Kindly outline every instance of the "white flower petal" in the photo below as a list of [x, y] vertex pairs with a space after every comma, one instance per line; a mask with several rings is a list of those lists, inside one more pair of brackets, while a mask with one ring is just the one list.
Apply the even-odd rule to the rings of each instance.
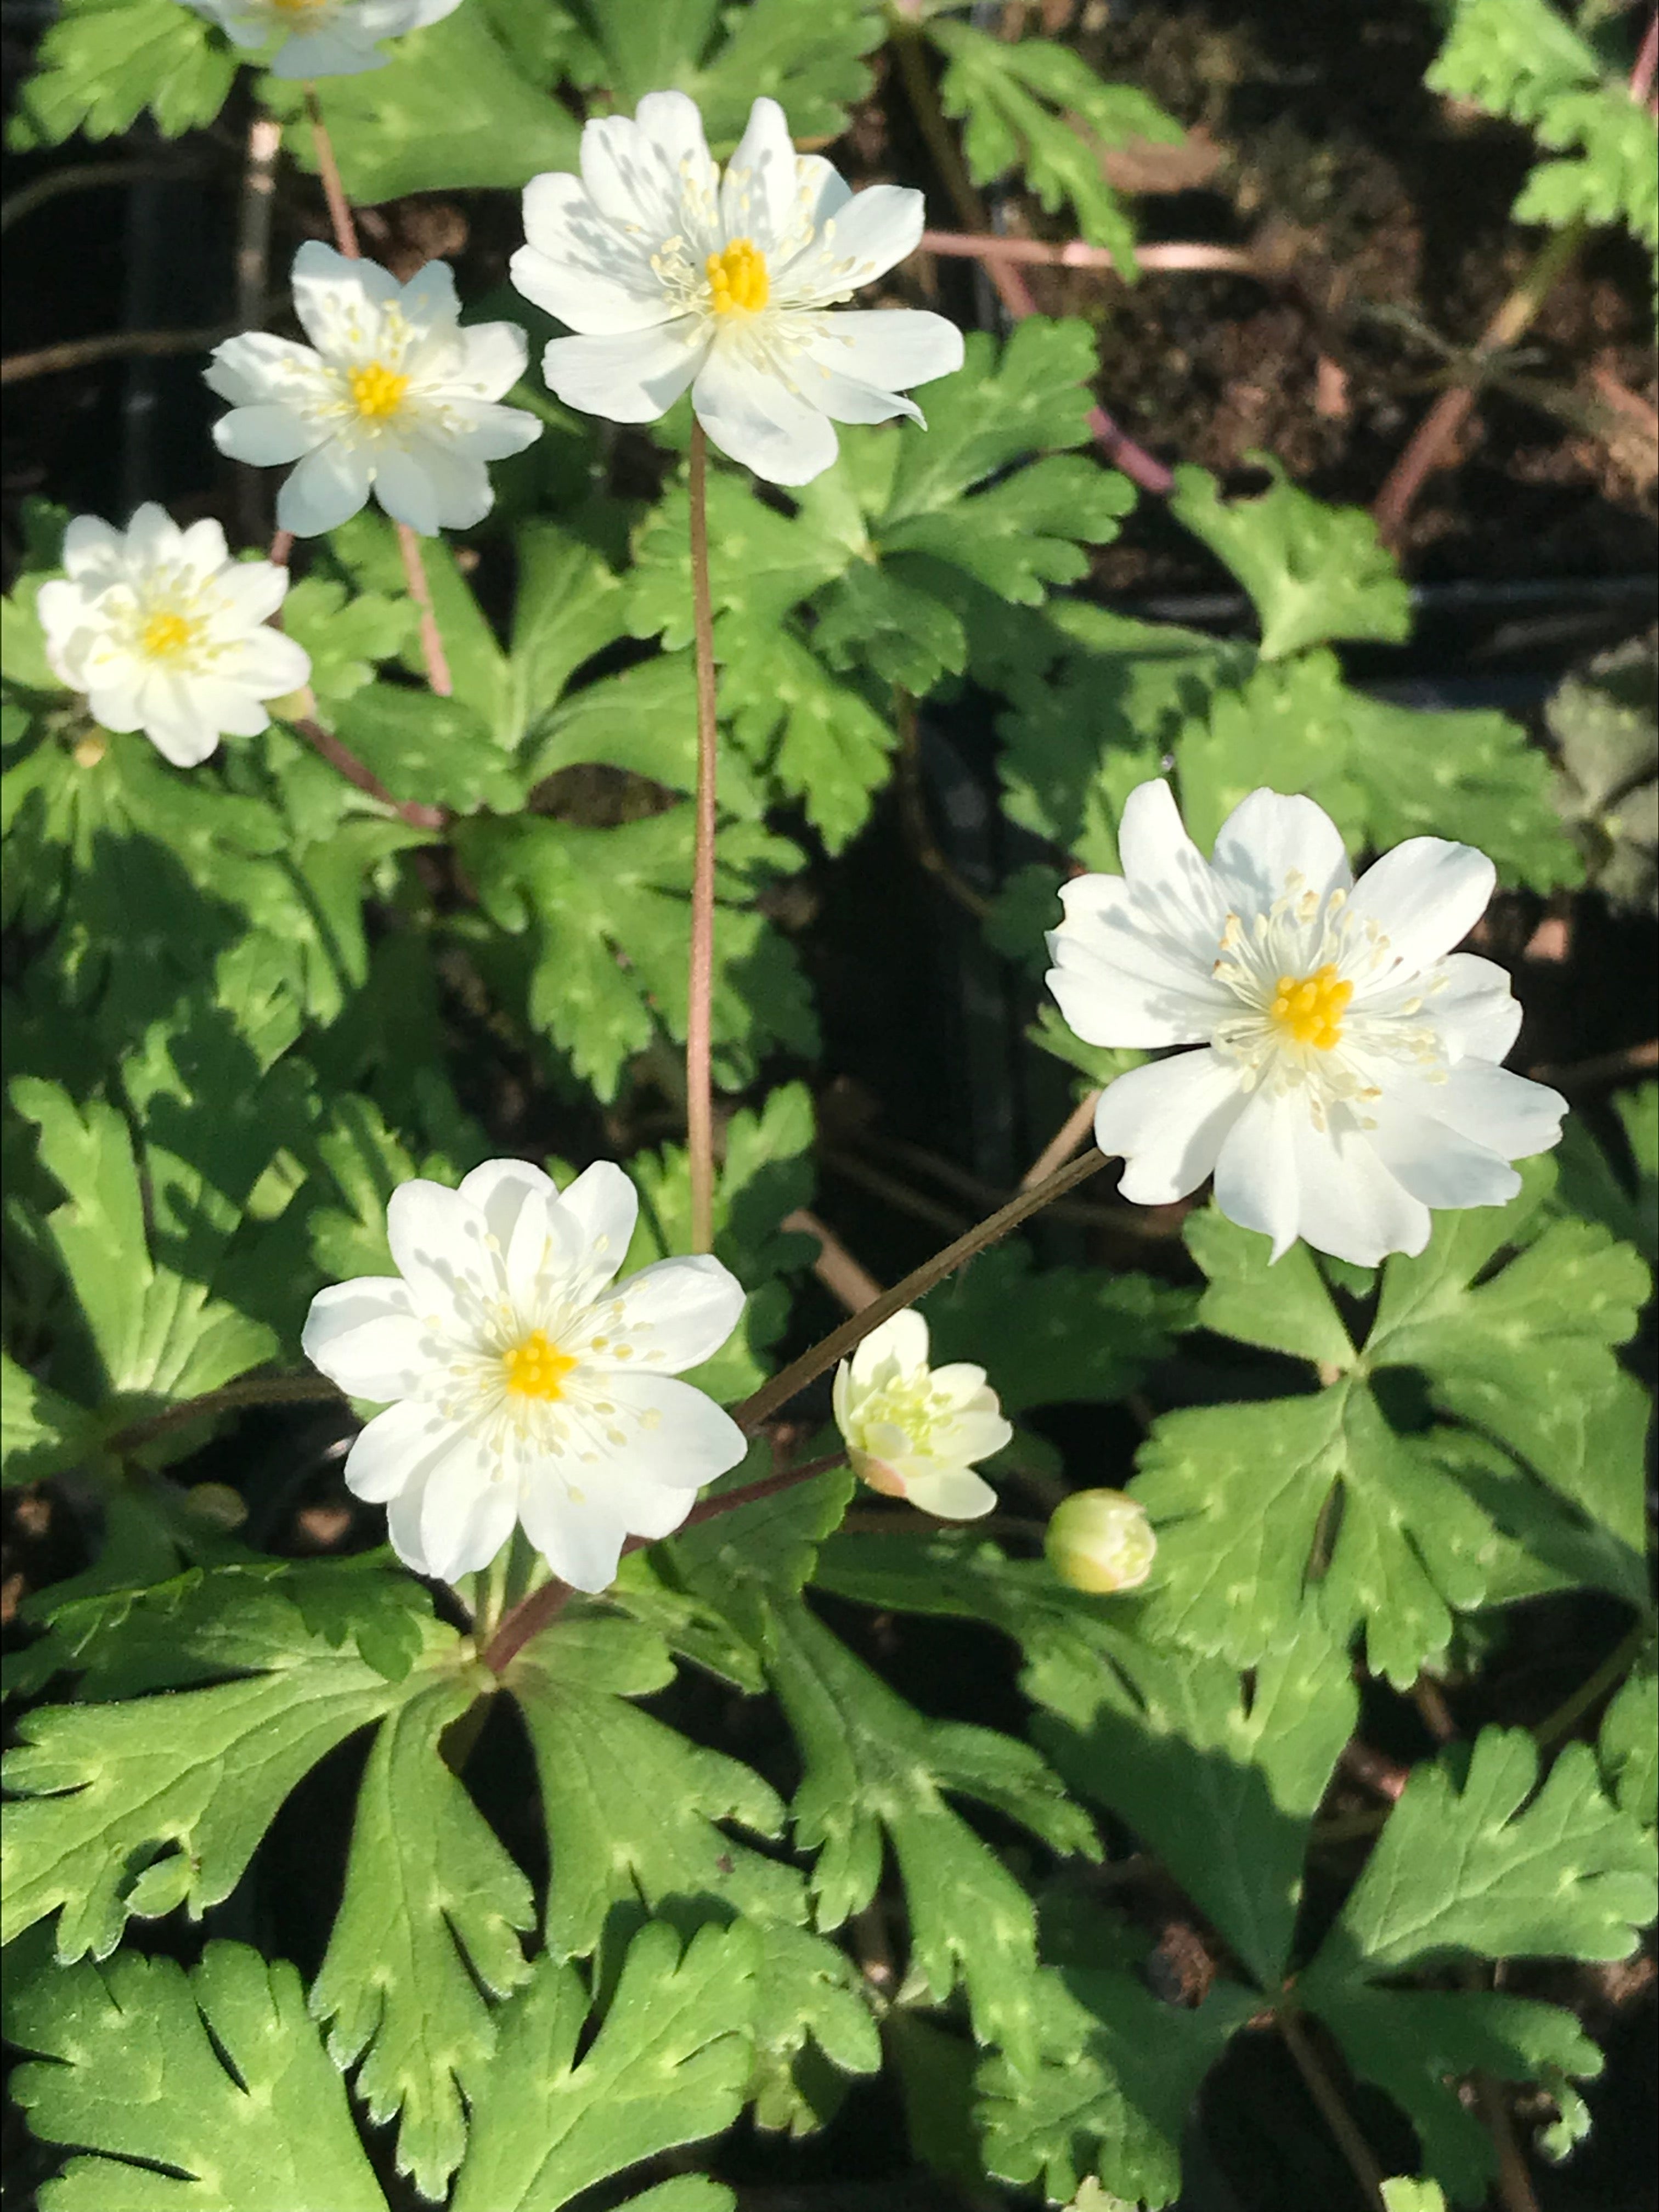
[[[283, 603], [290, 579], [286, 568], [267, 561], [227, 562], [222, 574], [213, 580], [212, 604], [207, 615], [210, 635], [227, 640], [252, 624], [264, 624]], [[264, 631], [264, 635], [276, 636], [277, 632]]]
[[[665, 1258], [638, 1271], [614, 1292], [615, 1303], [622, 1310], [616, 1333], [635, 1359], [647, 1350], [658, 1356], [661, 1371], [673, 1375], [711, 1358], [729, 1339], [742, 1316], [745, 1295], [737, 1279], [712, 1255]], [[598, 1358], [597, 1364], [608, 1369], [615, 1362], [614, 1348]]]
[[319, 240], [307, 240], [298, 248], [292, 269], [294, 309], [308, 338], [320, 354], [362, 359], [373, 355], [380, 332], [381, 310], [399, 305], [402, 289], [392, 273], [376, 262], [346, 257]]
[[568, 406], [618, 422], [645, 422], [659, 419], [692, 382], [704, 360], [708, 343], [690, 318], [683, 317], [650, 330], [618, 336], [580, 336], [550, 341], [543, 352], [542, 368], [548, 390]]
[[239, 409], [275, 405], [285, 410], [315, 398], [325, 388], [326, 378], [323, 359], [311, 348], [264, 332], [244, 332], [214, 347], [204, 377], [209, 389]]
[[1500, 965], [1478, 956], [1461, 953], [1449, 956], [1440, 966], [1444, 982], [1427, 1002], [1425, 1012], [1439, 1033], [1449, 1060], [1455, 1061], [1466, 1056], [1496, 1062], [1504, 1059], [1514, 1044], [1522, 1020], [1522, 1008], [1513, 995], [1509, 975]]
[[1530, 1157], [1553, 1147], [1559, 1141], [1562, 1119], [1569, 1109], [1566, 1100], [1554, 1090], [1496, 1066], [1469, 1060], [1452, 1067], [1439, 1084], [1408, 1079], [1395, 1080], [1389, 1095], [1507, 1160]]
[[1273, 1259], [1279, 1258], [1295, 1239], [1300, 1228], [1301, 1205], [1294, 1143], [1295, 1125], [1307, 1117], [1307, 1107], [1300, 1098], [1277, 1097], [1259, 1089], [1250, 1095], [1222, 1143], [1214, 1168], [1216, 1203], [1223, 1213], [1237, 1224], [1272, 1237]]
[[280, 487], [276, 502], [276, 524], [301, 538], [324, 535], [361, 510], [368, 499], [373, 471], [367, 452], [331, 441], [306, 455]]
[[431, 473], [412, 453], [387, 441], [381, 446], [375, 459], [374, 484], [374, 496], [386, 513], [423, 536], [436, 536], [441, 529], [439, 495]]
[[307, 683], [311, 670], [310, 657], [298, 642], [273, 629], [263, 629], [222, 646], [224, 672], [228, 680], [261, 700], [283, 696]]
[[1362, 1267], [1375, 1267], [1390, 1253], [1418, 1254], [1427, 1243], [1432, 1223], [1427, 1206], [1402, 1186], [1349, 1115], [1334, 1117], [1327, 1130], [1319, 1130], [1304, 1113], [1291, 1116], [1291, 1147], [1298, 1192], [1301, 1237], [1315, 1248]]
[[964, 355], [961, 331], [943, 317], [926, 311], [841, 311], [824, 317], [820, 332], [805, 348], [808, 357], [820, 367], [856, 383], [870, 386], [884, 398], [960, 369]]
[[435, 258], [424, 263], [402, 287], [401, 307], [405, 317], [416, 325], [456, 325], [460, 307], [453, 268], [447, 261]]
[[559, 1194], [558, 1206], [565, 1218], [573, 1224], [586, 1250], [591, 1280], [597, 1288], [611, 1280], [622, 1265], [632, 1239], [639, 1210], [638, 1193], [631, 1179], [614, 1162], [599, 1161], [582, 1171]]
[[1455, 1208], [1507, 1203], [1521, 1188], [1521, 1177], [1495, 1151], [1391, 1095], [1369, 1103], [1368, 1115], [1373, 1125], [1365, 1133], [1379, 1161], [1410, 1194], [1429, 1207]]
[[838, 449], [834, 428], [808, 401], [731, 346], [714, 345], [697, 374], [693, 386], [693, 407], [711, 441], [726, 455], [767, 481], [783, 486], [804, 485], [834, 464]]
[[436, 1461], [448, 1452], [459, 1432], [459, 1426], [434, 1403], [410, 1397], [391, 1405], [365, 1425], [352, 1444], [343, 1471], [348, 1489], [365, 1503], [385, 1504], [412, 1484], [422, 1484]]
[[432, 1318], [442, 1328], [469, 1337], [479, 1328], [483, 1315], [499, 1305], [503, 1280], [501, 1257], [488, 1246], [489, 1230], [483, 1212], [454, 1190], [422, 1178], [400, 1184], [392, 1193], [387, 1206], [387, 1241], [415, 1312]]
[[912, 1306], [902, 1309], [866, 1334], [854, 1348], [848, 1364], [852, 1380], [855, 1385], [867, 1385], [884, 1363], [891, 1360], [896, 1372], [909, 1375], [927, 1366], [930, 1334], [925, 1317]]
[[524, 221], [527, 243], [509, 260], [510, 280], [526, 297], [581, 334], [601, 336], [651, 329], [673, 319], [644, 245], [599, 215], [578, 177], [551, 173], [533, 179], [524, 191]]
[[702, 118], [695, 101], [680, 91], [667, 91], [647, 94], [637, 102], [636, 120], [639, 129], [659, 151], [667, 174], [676, 179], [684, 178], [691, 191], [714, 196], [715, 169], [707, 145]]
[[1247, 1103], [1237, 1069], [1214, 1050], [1184, 1053], [1126, 1073], [1107, 1087], [1097, 1108], [1094, 1127], [1097, 1148], [1109, 1156], [1121, 1155], [1126, 1162], [1120, 1186], [1123, 1196], [1142, 1205], [1168, 1204], [1188, 1195], [1215, 1170], [1221, 1147]]
[[84, 573], [100, 573], [107, 568], [112, 559], [124, 556], [125, 542], [122, 534], [97, 517], [84, 515], [73, 518], [66, 527], [63, 550], [65, 572], [71, 580], [78, 580]]
[[420, 1545], [430, 1573], [447, 1582], [488, 1565], [510, 1534], [517, 1516], [516, 1486], [501, 1476], [499, 1456], [476, 1431], [459, 1431], [447, 1450], [437, 1457], [426, 1475], [421, 1504]]
[[579, 1590], [596, 1595], [613, 1583], [628, 1531], [615, 1504], [599, 1486], [603, 1476], [596, 1474], [593, 1488], [582, 1488], [578, 1499], [550, 1472], [537, 1469], [525, 1480], [519, 1503], [520, 1516], [532, 1547], [546, 1559], [554, 1573]]
[[1184, 904], [1166, 898], [1158, 908], [1118, 878], [1085, 876], [1061, 888], [1067, 918], [1048, 939], [1056, 964], [1045, 978], [1070, 1028], [1085, 1042], [1103, 1046], [1147, 1048], [1197, 1042], [1208, 1038], [1238, 1003], [1211, 972], [1220, 945], [1219, 929], [1202, 937]]
[[605, 1465], [631, 1479], [676, 1487], [699, 1489], [743, 1461], [749, 1442], [731, 1416], [695, 1386], [673, 1377], [635, 1370], [605, 1372], [595, 1379], [607, 1402], [623, 1409], [622, 1420], [594, 1413], [605, 1440]]
[[270, 63], [271, 75], [281, 80], [303, 82], [362, 74], [385, 66], [391, 58], [371, 45], [367, 46], [333, 31], [292, 37], [277, 52]]
[[[528, 340], [521, 326], [507, 321], [468, 326], [459, 332], [462, 349], [460, 363], [441, 388], [493, 404], [525, 376], [528, 362]], [[542, 426], [535, 417], [519, 410], [507, 410], [529, 426], [523, 441], [526, 444], [540, 433]]]
[[458, 1194], [483, 1214], [488, 1233], [495, 1237], [503, 1253], [508, 1249], [521, 1207], [529, 1195], [538, 1194], [544, 1199], [556, 1194], [556, 1185], [543, 1170], [525, 1160], [509, 1158], [487, 1162], [470, 1171], [460, 1182]]
[[998, 1502], [996, 1492], [970, 1468], [933, 1468], [904, 1480], [903, 1495], [912, 1506], [935, 1517], [956, 1522], [976, 1519], [992, 1511]]
[[1184, 829], [1170, 785], [1160, 778], [1139, 785], [1126, 799], [1117, 833], [1122, 872], [1138, 905], [1170, 940], [1190, 946], [1207, 973], [1218, 945], [1228, 908], [1221, 887]]
[[1429, 836], [1408, 840], [1376, 860], [1355, 885], [1351, 903], [1357, 918], [1375, 921], [1388, 937], [1392, 957], [1407, 971], [1419, 971], [1431, 966], [1468, 935], [1486, 909], [1497, 883], [1493, 862], [1473, 848]]
[[1217, 836], [1212, 860], [1232, 906], [1264, 911], [1285, 892], [1288, 877], [1296, 873], [1322, 900], [1331, 890], [1347, 890], [1353, 881], [1340, 834], [1328, 816], [1310, 799], [1260, 788], [1248, 796], [1231, 814]]
[[556, 1188], [549, 1178], [545, 1188], [524, 1190], [508, 1240], [502, 1243], [507, 1292], [521, 1322], [526, 1323], [569, 1298], [585, 1295], [588, 1272], [582, 1231], [560, 1203]]
[[143, 681], [137, 694], [141, 726], [160, 752], [175, 766], [185, 768], [198, 765], [216, 750], [223, 726], [218, 716], [209, 710], [204, 694], [207, 687], [165, 675], [151, 674]]
[[920, 241], [925, 219], [925, 202], [920, 191], [890, 185], [876, 185], [855, 193], [835, 212], [833, 232], [823, 234], [773, 273], [775, 290], [804, 304], [833, 305], [848, 292], [881, 276], [913, 252]]
[[[679, 180], [675, 165], [653, 137], [633, 118], [614, 115], [587, 121], [582, 131], [579, 157], [582, 180], [591, 201], [600, 214], [620, 226], [635, 225], [646, 235], [660, 240], [675, 231], [680, 204]], [[667, 111], [653, 110], [653, 118]]]
[[797, 195], [796, 155], [784, 113], [775, 100], [764, 97], [755, 100], [744, 135], [726, 168], [720, 195], [720, 221], [726, 239], [748, 236], [763, 253], [769, 255], [789, 229]]
[[426, 1332], [414, 1313], [405, 1284], [391, 1278], [362, 1278], [325, 1288], [313, 1298], [301, 1337], [304, 1356], [349, 1395], [382, 1402], [416, 1393], [427, 1372]]

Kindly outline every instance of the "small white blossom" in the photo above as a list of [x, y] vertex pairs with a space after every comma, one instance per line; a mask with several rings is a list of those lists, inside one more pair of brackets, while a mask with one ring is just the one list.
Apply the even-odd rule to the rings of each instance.
[[322, 1291], [313, 1302], [301, 1340], [307, 1357], [348, 1395], [388, 1404], [356, 1437], [344, 1470], [356, 1496], [387, 1505], [390, 1541], [414, 1570], [450, 1581], [493, 1559], [518, 1522], [557, 1575], [594, 1593], [612, 1582], [627, 1535], [659, 1539], [681, 1526], [700, 1487], [743, 1459], [747, 1440], [727, 1413], [676, 1374], [711, 1357], [738, 1324], [744, 1294], [730, 1271], [711, 1256], [663, 1259], [612, 1286], [634, 1231], [639, 1201], [630, 1179], [608, 1162], [592, 1165], [561, 1192], [545, 1173], [520, 1160], [495, 1160], [471, 1171], [455, 1191], [421, 1179], [401, 1185], [390, 1198], [386, 1230], [398, 1277], [359, 1279]]
[[550, 343], [543, 363], [549, 388], [572, 407], [621, 422], [657, 420], [690, 386], [695, 413], [716, 447], [769, 482], [805, 484], [836, 459], [836, 423], [923, 416], [899, 392], [960, 368], [962, 336], [944, 317], [911, 310], [830, 313], [915, 249], [924, 222], [921, 192], [883, 185], [854, 194], [821, 156], [797, 156], [778, 103], [759, 98], [724, 177], [709, 155], [697, 106], [684, 94], [665, 91], [641, 100], [635, 120], [617, 115], [588, 122], [580, 138], [580, 176], [557, 173], [532, 179], [524, 196], [526, 245], [512, 258], [512, 280], [527, 297], [580, 334]]
[[964, 1363], [928, 1367], [928, 1326], [920, 1313], [908, 1308], [872, 1330], [838, 1368], [833, 1385], [833, 1413], [855, 1474], [878, 1492], [897, 1497], [939, 1518], [973, 1519], [992, 1510], [997, 1494], [974, 1470], [973, 1464], [1002, 1449], [1013, 1434], [981, 1367]]
[[278, 46], [268, 64], [276, 78], [311, 80], [357, 74], [383, 67], [390, 58], [375, 43], [433, 23], [452, 14], [461, 0], [187, 0], [187, 3], [216, 24], [238, 48], [252, 52]]
[[308, 681], [311, 663], [303, 647], [268, 625], [288, 590], [288, 571], [268, 562], [234, 562], [219, 523], [204, 520], [181, 531], [158, 504], [140, 506], [125, 534], [91, 515], [76, 517], [67, 527], [64, 549], [65, 576], [44, 584], [37, 599], [49, 665], [65, 684], [86, 696], [93, 718], [112, 732], [142, 731], [174, 766], [191, 767], [209, 757], [223, 735], [255, 736], [269, 725], [264, 702], [294, 691]]
[[1077, 1492], [1065, 1499], [1052, 1515], [1045, 1534], [1044, 1551], [1058, 1578], [1072, 1588], [1094, 1594], [1108, 1594], [1135, 1589], [1146, 1581], [1154, 1562], [1158, 1541], [1144, 1508], [1126, 1495], [1112, 1490], [1097, 1489]]
[[300, 246], [293, 267], [295, 307], [312, 347], [260, 331], [244, 332], [216, 346], [205, 380], [234, 409], [214, 426], [214, 441], [223, 453], [258, 466], [299, 463], [282, 485], [276, 511], [279, 527], [308, 538], [330, 531], [362, 509], [372, 491], [386, 513], [425, 536], [478, 523], [494, 502], [486, 464], [523, 450], [541, 434], [532, 414], [494, 404], [523, 375], [528, 348], [521, 329], [505, 321], [460, 328], [453, 276], [447, 263], [430, 261], [404, 285], [382, 267], [311, 240]]
[[1412, 838], [1376, 861], [1355, 884], [1335, 824], [1310, 799], [1258, 789], [1227, 818], [1207, 864], [1186, 835], [1167, 783], [1148, 781], [1129, 795], [1118, 837], [1124, 876], [1085, 875], [1063, 887], [1066, 921], [1048, 939], [1056, 964], [1047, 978], [1069, 1026], [1088, 1043], [1122, 1047], [1201, 1046], [1123, 1074], [1104, 1091], [1095, 1121], [1100, 1150], [1126, 1158], [1121, 1191], [1138, 1204], [1170, 1203], [1214, 1174], [1216, 1204], [1231, 1220], [1272, 1237], [1276, 1259], [1297, 1238], [1358, 1265], [1374, 1266], [1390, 1252], [1420, 1253], [1431, 1232], [1431, 1210], [1504, 1204], [1520, 1187], [1510, 1163], [1555, 1145], [1566, 1103], [1556, 1092], [1501, 1068], [1522, 1018], [1504, 971], [1488, 960], [1452, 951], [1480, 918], [1496, 884], [1492, 863], [1474, 848], [1431, 837]]

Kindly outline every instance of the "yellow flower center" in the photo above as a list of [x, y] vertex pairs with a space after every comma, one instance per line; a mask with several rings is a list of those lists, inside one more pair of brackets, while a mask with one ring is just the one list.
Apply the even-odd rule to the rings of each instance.
[[752, 313], [766, 307], [769, 297], [769, 280], [765, 257], [747, 237], [732, 240], [720, 253], [709, 253], [705, 262], [712, 310], [715, 314]]
[[283, 14], [302, 15], [327, 5], [327, 0], [271, 0], [271, 3]]
[[1302, 978], [1283, 974], [1276, 980], [1275, 994], [1267, 1009], [1272, 1021], [1297, 1042], [1327, 1051], [1338, 1042], [1341, 1035], [1340, 1018], [1353, 994], [1352, 983], [1338, 980], [1334, 963], [1325, 963], [1311, 975]]
[[189, 647], [200, 627], [199, 623], [170, 611], [150, 615], [141, 633], [141, 648], [149, 658], [167, 660], [175, 659]]
[[349, 372], [349, 381], [354, 402], [361, 416], [370, 420], [384, 420], [396, 412], [409, 386], [410, 377], [392, 370], [378, 361]]
[[562, 1397], [562, 1379], [577, 1365], [576, 1359], [550, 1345], [543, 1331], [537, 1329], [501, 1356], [507, 1390], [519, 1395], [550, 1401]]

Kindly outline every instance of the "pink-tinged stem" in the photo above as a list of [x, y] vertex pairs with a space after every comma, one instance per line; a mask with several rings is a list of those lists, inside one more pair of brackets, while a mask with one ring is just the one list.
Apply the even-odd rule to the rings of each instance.
[[692, 1251], [701, 1253], [712, 1249], [714, 1180], [712, 1091], [712, 1003], [714, 975], [716, 835], [717, 712], [706, 501], [706, 437], [702, 425], [694, 420], [690, 459], [690, 545], [696, 656], [697, 762], [686, 1045], [687, 1124]]
[[337, 250], [346, 258], [361, 258], [361, 250], [349, 200], [345, 193], [329, 134], [324, 122], [314, 84], [307, 83], [304, 88], [305, 104], [312, 131], [314, 150]]
[[429, 689], [436, 695], [447, 697], [453, 695], [453, 683], [423, 564], [418, 534], [406, 523], [396, 525], [399, 551], [408, 587], [419, 611], [421, 647]]

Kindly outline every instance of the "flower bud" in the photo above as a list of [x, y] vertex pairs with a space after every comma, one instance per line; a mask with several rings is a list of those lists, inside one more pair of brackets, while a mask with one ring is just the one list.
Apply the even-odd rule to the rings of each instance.
[[1071, 1587], [1091, 1593], [1107, 1594], [1138, 1588], [1151, 1573], [1158, 1541], [1145, 1510], [1135, 1500], [1115, 1490], [1096, 1489], [1078, 1492], [1062, 1502], [1050, 1519], [1045, 1539], [1045, 1553], [1057, 1577]]

